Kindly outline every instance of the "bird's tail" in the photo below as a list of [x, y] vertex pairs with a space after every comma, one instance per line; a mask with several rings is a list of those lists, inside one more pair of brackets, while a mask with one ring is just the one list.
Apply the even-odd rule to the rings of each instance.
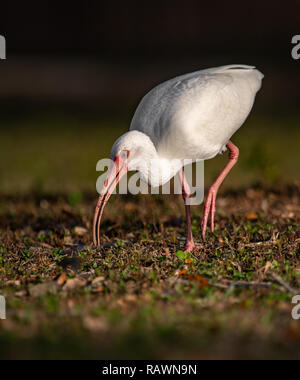
[[238, 64], [231, 64], [233, 65], [228, 65], [210, 69], [207, 70], [207, 72], [214, 73], [224, 73], [228, 72], [229, 73], [234, 71], [244, 73], [253, 73], [254, 77], [261, 83], [261, 82], [264, 77], [264, 75], [258, 70], [257, 70], [255, 66], [244, 65]]

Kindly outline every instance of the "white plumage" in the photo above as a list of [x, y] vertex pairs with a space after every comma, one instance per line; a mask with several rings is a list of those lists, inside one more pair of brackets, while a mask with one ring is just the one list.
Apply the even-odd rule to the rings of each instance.
[[[230, 65], [195, 72], [174, 78], [155, 87], [142, 99], [131, 122], [130, 131], [121, 136], [114, 144], [111, 151], [111, 158], [114, 163], [105, 183], [96, 208], [94, 219], [94, 243], [98, 246], [100, 239], [100, 221], [103, 209], [113, 189], [125, 173], [129, 170], [137, 170], [141, 179], [154, 187], [164, 184], [180, 171], [184, 200], [190, 197], [190, 191], [182, 169], [184, 159], [191, 159], [195, 161], [211, 159], [228, 148], [230, 153], [228, 163], [209, 191], [205, 204], [202, 225], [202, 233], [204, 238], [209, 214], [211, 219], [211, 228], [214, 229], [215, 202], [218, 190], [221, 184], [238, 159], [239, 150], [230, 140], [233, 135], [242, 125], [252, 109], [256, 94], [261, 87], [263, 76], [254, 66], [241, 65]], [[192, 251], [195, 246], [191, 232], [190, 207], [186, 201], [187, 235], [186, 250]]]
[[153, 89], [143, 98], [138, 107], [133, 118], [130, 129], [142, 132], [149, 136], [155, 147], [160, 158], [177, 158], [208, 159], [212, 158], [222, 151], [232, 136], [245, 121], [253, 105], [256, 93], [260, 88], [263, 75], [252, 66], [240, 65], [232, 65], [209, 69], [177, 77], [161, 84]]

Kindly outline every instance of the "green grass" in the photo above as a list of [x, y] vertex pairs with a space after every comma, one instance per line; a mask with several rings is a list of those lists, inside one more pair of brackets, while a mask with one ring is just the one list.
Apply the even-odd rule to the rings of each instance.
[[[81, 201], [71, 206], [67, 197], [30, 196], [25, 198], [0, 197], [1, 222], [0, 227], [0, 287], [7, 300], [7, 320], [0, 322], [0, 358], [144, 359], [265, 358], [299, 358], [300, 340], [300, 323], [291, 319], [292, 294], [273, 277], [273, 272], [294, 289], [300, 289], [300, 260], [299, 207], [300, 193], [298, 187], [282, 187], [278, 189], [251, 188], [247, 193], [227, 193], [219, 198], [215, 233], [208, 232], [207, 240], [192, 254], [183, 253], [183, 243], [176, 238], [184, 235], [183, 205], [180, 197], [114, 197], [107, 207], [103, 220], [102, 243], [106, 245], [97, 250], [91, 246], [91, 223], [94, 201], [90, 194], [83, 194]], [[193, 212], [195, 238], [200, 240], [200, 221], [199, 208], [194, 207]], [[74, 232], [76, 226], [87, 227], [85, 236], [77, 236]], [[249, 213], [257, 213], [257, 219], [248, 220]]]
[[[0, 139], [1, 143], [0, 158], [0, 169], [1, 193], [47, 192], [78, 193], [84, 191], [94, 191], [97, 177], [96, 164], [99, 159], [109, 157], [110, 149], [115, 139], [129, 128], [130, 118], [112, 118], [108, 119], [76, 117], [69, 114], [65, 115], [56, 115], [41, 114], [35, 117], [31, 116], [0, 121]], [[300, 157], [298, 151], [300, 134], [299, 125], [300, 119], [299, 115], [280, 116], [276, 117], [269, 114], [251, 116], [244, 126], [239, 130], [232, 140], [241, 148], [240, 160], [225, 183], [223, 188], [244, 187], [253, 183], [273, 184], [280, 183], [290, 183], [299, 178]], [[227, 155], [223, 155], [205, 163], [206, 183], [210, 184], [220, 171], [227, 159]]]
[[[215, 233], [208, 232], [206, 243], [202, 242], [200, 233], [201, 207], [193, 207], [193, 233], [202, 246], [192, 254], [183, 254], [183, 242], [177, 239], [185, 236], [184, 209], [181, 198], [174, 196], [114, 196], [105, 210], [102, 228], [102, 248], [92, 248], [91, 224], [96, 195], [96, 164], [99, 159], [109, 156], [110, 147], [116, 138], [128, 129], [129, 118], [90, 118], [59, 114], [11, 117], [0, 121], [0, 291], [7, 299], [7, 321], [0, 321], [0, 358], [15, 358], [167, 359], [232, 358], [300, 358], [300, 323], [291, 319], [291, 293], [274, 278], [274, 273], [295, 290], [300, 289], [299, 180], [299, 115], [294, 113], [284, 117], [274, 110], [270, 113], [254, 114], [233, 138], [241, 152], [240, 160], [224, 184], [218, 198]], [[226, 154], [205, 163], [206, 188], [215, 179], [228, 158]], [[85, 227], [87, 232], [82, 236], [75, 235], [76, 226]]]

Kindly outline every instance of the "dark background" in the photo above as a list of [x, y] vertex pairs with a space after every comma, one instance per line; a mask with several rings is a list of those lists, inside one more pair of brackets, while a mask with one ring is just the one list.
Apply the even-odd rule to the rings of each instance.
[[[7, 62], [1, 62], [0, 79], [0, 97], [1, 101], [23, 102], [27, 104], [31, 102], [59, 104], [63, 102], [79, 106], [92, 106], [100, 109], [109, 106], [113, 108], [135, 106], [140, 96], [157, 83], [172, 76], [206, 67], [234, 63], [245, 63], [257, 66], [266, 74], [265, 89], [265, 102], [297, 102], [299, 79], [298, 71], [299, 63], [291, 60], [292, 36], [299, 33], [299, 1], [253, 1], [207, 2], [192, 0], [185, 0], [143, 2], [139, 1], [88, 1], [79, 3], [42, 1], [38, 2], [6, 2], [1, 5], [1, 16], [0, 33], [7, 38]], [[272, 83], [268, 81], [272, 75]]]
[[[5, 2], [1, 4], [0, 23], [0, 34], [7, 38], [7, 60], [0, 60], [0, 179], [2, 192], [61, 191], [86, 190], [94, 192], [97, 175], [95, 165], [100, 158], [107, 157], [114, 140], [128, 129], [134, 111], [142, 96], [160, 82], [178, 75], [206, 68], [236, 63], [254, 65], [266, 75], [248, 122], [233, 138], [241, 149], [240, 165], [224, 185], [243, 187], [250, 183], [294, 181], [299, 172], [299, 113], [300, 61], [291, 59], [292, 37], [300, 33], [299, 20], [300, 5], [298, 1], [244, 1], [214, 2], [173, 0], [169, 1], [106, 1], [64, 2], [47, 1]], [[215, 178], [223, 164], [216, 159], [206, 165], [206, 176], [208, 184]]]

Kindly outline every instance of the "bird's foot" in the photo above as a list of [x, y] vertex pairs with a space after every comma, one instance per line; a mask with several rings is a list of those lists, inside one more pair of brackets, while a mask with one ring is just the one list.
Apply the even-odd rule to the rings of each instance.
[[217, 187], [216, 189], [213, 185], [209, 191], [205, 204], [203, 213], [202, 226], [202, 235], [204, 240], [205, 238], [208, 221], [209, 216], [210, 214], [211, 223], [211, 227], [212, 233], [214, 230], [214, 226], [215, 208], [217, 192]]
[[193, 242], [190, 242], [186, 244], [185, 247], [184, 253], [192, 253], [196, 246], [195, 245]]
[[197, 250], [199, 250], [203, 248], [203, 246], [199, 244], [195, 244], [194, 242], [187, 242], [185, 246], [184, 254], [185, 253], [191, 253]]

